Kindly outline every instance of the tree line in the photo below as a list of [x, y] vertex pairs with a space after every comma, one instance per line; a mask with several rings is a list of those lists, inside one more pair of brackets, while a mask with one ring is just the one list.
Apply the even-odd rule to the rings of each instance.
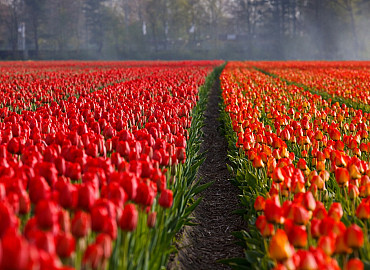
[[49, 58], [56, 59], [74, 58], [79, 59], [202, 59], [206, 58], [243, 59], [370, 59], [370, 36], [368, 31], [370, 24], [370, 0], [134, 0], [0, 0], [0, 58], [6, 59], [23, 58], [45, 59]]

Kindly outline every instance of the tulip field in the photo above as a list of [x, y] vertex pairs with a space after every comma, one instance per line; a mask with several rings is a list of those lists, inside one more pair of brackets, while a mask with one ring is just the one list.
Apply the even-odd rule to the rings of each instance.
[[201, 202], [201, 193], [211, 185], [212, 179], [201, 185], [197, 177], [198, 169], [206, 159], [200, 149], [209, 91], [220, 79], [220, 119], [229, 149], [227, 165], [231, 176], [230, 181], [240, 188], [240, 208], [233, 211], [242, 216], [248, 225], [242, 231], [231, 232], [244, 251], [244, 258], [229, 258], [219, 261], [235, 269], [299, 269], [303, 270], [326, 269], [370, 269], [370, 62], [225, 62], [216, 61], [171, 61], [83, 62], [78, 61], [0, 62], [0, 270], [77, 270], [165, 269], [170, 255], [176, 253], [175, 238], [185, 226], [194, 226], [192, 213]]
[[242, 189], [241, 202], [244, 208], [237, 211], [250, 223], [246, 230], [234, 233], [245, 250], [245, 258], [228, 259], [223, 262], [240, 269], [370, 269], [370, 253], [369, 229], [370, 207], [369, 201], [370, 189], [370, 151], [369, 128], [370, 112], [368, 108], [370, 93], [370, 62], [229, 62], [221, 74], [222, 97], [224, 101], [222, 117], [229, 145], [230, 170], [233, 174], [233, 182]]
[[196, 170], [204, 158], [199, 153], [203, 109], [206, 102], [206, 89], [215, 77], [213, 70], [223, 62], [217, 61], [179, 62], [10, 62], [0, 63], [0, 142], [0, 270], [19, 269], [39, 270], [66, 269], [159, 269], [165, 265], [169, 254], [173, 251], [172, 240], [182, 226], [191, 223], [189, 215], [199, 202], [192, 197], [208, 186], [195, 183]]

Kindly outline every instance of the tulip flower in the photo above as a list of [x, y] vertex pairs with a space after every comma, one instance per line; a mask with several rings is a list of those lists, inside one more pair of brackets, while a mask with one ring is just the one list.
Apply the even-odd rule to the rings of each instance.
[[344, 270], [364, 270], [364, 266], [363, 262], [360, 259], [356, 258], [352, 258], [354, 259], [350, 259], [344, 267]]
[[254, 209], [257, 211], [264, 211], [265, 207], [265, 201], [264, 197], [260, 196], [257, 196], [257, 197], [254, 204]]
[[71, 234], [63, 232], [60, 232], [56, 237], [55, 244], [56, 242], [56, 251], [59, 257], [64, 258], [70, 257], [71, 255], [75, 250], [75, 240]]
[[364, 243], [364, 238], [363, 233], [361, 229], [358, 225], [354, 224], [351, 224], [347, 229], [344, 235], [344, 239], [348, 247], [353, 249], [357, 249], [362, 247]]
[[282, 230], [278, 229], [275, 234], [272, 238], [270, 242], [268, 250], [270, 258], [272, 259], [280, 262], [285, 260], [289, 258], [293, 255], [293, 249], [290, 245], [286, 233]]
[[303, 248], [307, 246], [307, 233], [305, 228], [301, 226], [295, 225], [293, 225], [288, 234], [288, 237], [291, 244], [296, 248]]
[[151, 212], [148, 214], [147, 221], [147, 225], [149, 228], [153, 228], [155, 227], [157, 212]]
[[91, 228], [91, 218], [89, 214], [82, 211], [78, 211], [74, 216], [72, 220], [71, 226], [71, 230], [74, 237], [79, 238], [85, 237], [89, 232], [89, 231]]
[[53, 201], [49, 200], [42, 200], [38, 202], [36, 206], [35, 215], [37, 223], [38, 226], [43, 229], [50, 229], [53, 225], [57, 223], [58, 219], [58, 208], [57, 204]]
[[261, 156], [256, 156], [253, 160], [252, 165], [254, 166], [252, 167], [258, 168], [256, 169], [263, 168], [265, 166], [264, 162], [262, 160]]
[[[267, 199], [265, 202], [265, 209], [264, 213], [268, 222], [272, 223], [276, 223], [278, 224], [282, 223], [283, 219], [283, 212], [281, 206], [280, 208], [280, 203], [275, 200], [277, 199]], [[277, 198], [276, 196], [273, 198]]]
[[357, 208], [356, 210], [356, 214], [357, 218], [364, 220], [366, 220], [370, 218], [370, 206], [367, 202], [363, 201], [361, 201], [361, 202]]
[[319, 267], [316, 261], [316, 259], [314, 255], [309, 251], [304, 250], [300, 250], [297, 252], [299, 255], [299, 262], [298, 269], [302, 269], [315, 270], [319, 269]]
[[328, 216], [332, 217], [335, 220], [339, 222], [343, 215], [343, 210], [341, 204], [337, 202], [333, 202], [331, 206], [328, 213]]
[[345, 168], [337, 168], [335, 171], [335, 177], [337, 182], [339, 186], [343, 186], [344, 185], [349, 181], [350, 177], [350, 175], [347, 169]]
[[335, 238], [334, 238], [330, 236], [321, 236], [319, 239], [317, 246], [318, 247], [322, 249], [328, 256], [330, 256], [334, 253], [335, 249]]
[[12, 233], [8, 233], [3, 236], [1, 240], [2, 254], [2, 258], [0, 266], [0, 269], [26, 269], [30, 258], [30, 252], [28, 244], [26, 240], [21, 236]]
[[138, 213], [134, 204], [126, 204], [122, 213], [122, 215], [119, 224], [120, 228], [125, 231], [132, 231], [136, 229], [138, 218]]
[[151, 187], [146, 184], [143, 182], [139, 184], [137, 188], [137, 194], [135, 198], [135, 202], [136, 202], [143, 205], [148, 206], [152, 205], [155, 195], [155, 194]]
[[159, 205], [165, 208], [170, 208], [172, 206], [173, 200], [173, 194], [172, 190], [166, 189], [164, 190], [162, 190], [160, 195], [159, 202], [158, 200]]
[[100, 268], [103, 262], [104, 256], [103, 258], [104, 253], [103, 252], [103, 248], [98, 244], [92, 244], [87, 247], [83, 256], [83, 264], [90, 267], [95, 270]]
[[112, 253], [112, 240], [109, 235], [102, 233], [100, 233], [96, 238], [95, 240], [96, 244], [100, 245], [102, 248], [103, 252], [103, 256], [105, 259], [109, 259]]
[[293, 215], [293, 220], [295, 224], [300, 225], [305, 225], [309, 222], [310, 216], [308, 211], [303, 207], [299, 205], [294, 204], [292, 207]]

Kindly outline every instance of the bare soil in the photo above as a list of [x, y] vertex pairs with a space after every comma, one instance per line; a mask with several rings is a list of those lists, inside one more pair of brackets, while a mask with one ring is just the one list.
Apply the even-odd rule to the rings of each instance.
[[242, 248], [235, 244], [236, 240], [230, 233], [234, 231], [239, 231], [247, 227], [241, 216], [231, 213], [238, 208], [239, 201], [238, 197], [239, 189], [233, 185], [229, 180], [230, 176], [226, 166], [227, 160], [227, 143], [225, 137], [221, 134], [219, 118], [220, 88], [219, 80], [216, 80], [210, 92], [207, 110], [205, 111], [204, 141], [201, 146], [201, 151], [206, 151], [206, 160], [199, 169], [198, 174], [202, 184], [206, 183], [214, 180], [214, 184], [200, 194], [203, 198], [201, 202], [193, 213], [194, 222], [200, 225], [191, 227], [187, 225], [180, 235], [177, 244], [178, 254], [171, 258], [167, 268], [172, 270], [175, 269], [230, 269], [229, 267], [215, 261], [220, 259], [240, 257], [244, 257]]

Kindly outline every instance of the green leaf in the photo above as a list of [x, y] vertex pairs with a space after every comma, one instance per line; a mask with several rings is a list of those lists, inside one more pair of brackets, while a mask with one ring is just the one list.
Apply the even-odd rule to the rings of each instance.
[[239, 239], [243, 239], [247, 236], [245, 231], [238, 231], [230, 233], [235, 237]]
[[255, 258], [262, 258], [264, 257], [264, 253], [260, 251], [256, 250], [248, 250], [250, 251], [246, 251], [246, 255], [247, 254], [252, 257]]
[[186, 215], [190, 214], [197, 206], [198, 206], [202, 199], [200, 196], [192, 205], [187, 208], [186, 207], [185, 214]]
[[189, 221], [184, 223], [186, 224], [184, 225], [191, 226], [198, 226], [199, 224], [200, 223], [196, 223]]
[[192, 193], [192, 194], [196, 195], [200, 193], [206, 189], [214, 183], [214, 181], [211, 181], [205, 184], [201, 185], [200, 185], [193, 190]]
[[246, 242], [253, 245], [257, 246], [261, 246], [262, 244], [261, 240], [262, 241], [263, 240], [251, 238], [248, 238], [244, 240], [246, 241]]

